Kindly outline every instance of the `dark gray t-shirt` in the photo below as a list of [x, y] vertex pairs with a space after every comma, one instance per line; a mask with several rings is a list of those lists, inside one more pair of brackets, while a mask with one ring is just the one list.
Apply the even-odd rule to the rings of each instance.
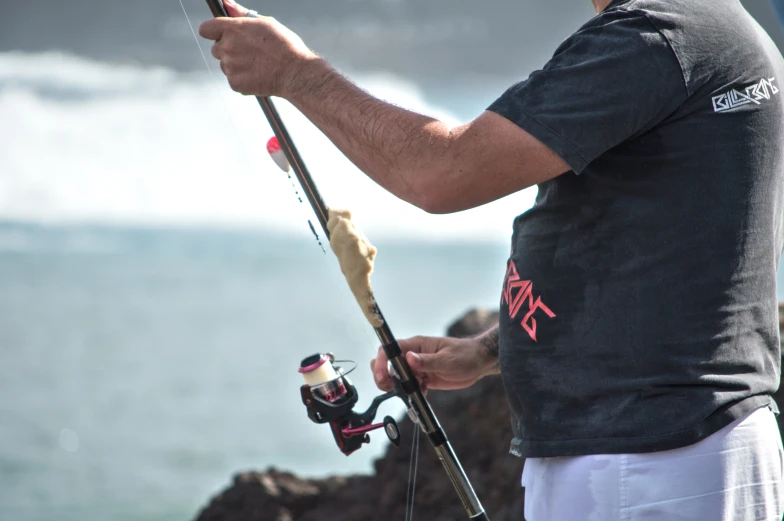
[[688, 445], [706, 437], [752, 409], [770, 404], [781, 377], [775, 273], [781, 256], [784, 161], [784, 61], [778, 49], [737, 0], [617, 0], [565, 41], [545, 67], [511, 88], [488, 108], [524, 128], [563, 158], [574, 170], [541, 184], [535, 206], [515, 220], [511, 254], [501, 300], [501, 369], [513, 416], [513, 453], [526, 457], [660, 451]]

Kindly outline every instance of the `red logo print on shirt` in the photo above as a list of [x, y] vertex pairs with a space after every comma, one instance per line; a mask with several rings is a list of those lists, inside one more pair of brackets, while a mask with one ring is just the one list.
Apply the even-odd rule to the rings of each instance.
[[502, 295], [502, 303], [508, 304], [509, 310], [509, 315], [511, 319], [516, 318], [524, 303], [527, 303], [528, 309], [521, 322], [522, 326], [533, 340], [536, 342], [536, 336], [537, 324], [536, 319], [532, 317], [539, 308], [548, 316], [553, 319], [556, 315], [541, 301], [541, 297], [533, 298], [533, 285], [531, 281], [521, 279], [512, 260], [510, 260], [504, 283]]

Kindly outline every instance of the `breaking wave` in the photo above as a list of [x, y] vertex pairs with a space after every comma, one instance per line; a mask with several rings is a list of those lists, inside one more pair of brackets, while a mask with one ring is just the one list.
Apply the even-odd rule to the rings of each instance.
[[[230, 226], [289, 229], [308, 234], [305, 222], [311, 211], [296, 201], [290, 182], [268, 159], [264, 145], [271, 132], [254, 100], [231, 92], [222, 76], [177, 73], [167, 69], [108, 64], [56, 53], [0, 53], [0, 219], [53, 223], [85, 223], [147, 225]], [[384, 236], [508, 240], [513, 217], [531, 206], [535, 194], [530, 190], [470, 212], [447, 216], [430, 216], [388, 194], [362, 175], [320, 132], [286, 102], [277, 104], [328, 204], [351, 208], [366, 232]], [[357, 78], [359, 84], [376, 95], [404, 107], [454, 122], [455, 118], [446, 111], [428, 104], [415, 86], [390, 76], [376, 75]]]

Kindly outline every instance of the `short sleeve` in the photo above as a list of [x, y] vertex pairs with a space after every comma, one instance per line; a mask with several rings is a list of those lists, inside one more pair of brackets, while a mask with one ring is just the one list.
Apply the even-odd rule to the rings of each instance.
[[687, 91], [681, 67], [667, 40], [642, 13], [616, 11], [596, 17], [564, 42], [545, 66], [509, 89], [487, 109], [515, 123], [541, 141], [579, 173], [602, 154], [632, 137], [652, 128], [677, 110], [687, 97]]

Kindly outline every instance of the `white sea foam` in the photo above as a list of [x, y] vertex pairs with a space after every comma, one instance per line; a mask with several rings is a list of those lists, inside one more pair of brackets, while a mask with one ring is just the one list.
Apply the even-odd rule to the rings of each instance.
[[[231, 92], [221, 75], [182, 75], [165, 70], [103, 64], [61, 54], [0, 53], [0, 218], [44, 222], [87, 222], [155, 225], [193, 225], [271, 227], [309, 233], [303, 219], [310, 209], [297, 203], [289, 182], [266, 155], [265, 144], [271, 132], [254, 100]], [[381, 235], [508, 240], [512, 218], [531, 206], [534, 193], [530, 190], [470, 212], [447, 216], [431, 216], [391, 196], [359, 172], [320, 132], [286, 102], [277, 104], [328, 204], [351, 208], [368, 235]], [[365, 89], [398, 105], [454, 122], [452, 115], [427, 104], [415, 86], [393, 77], [378, 75], [356, 78]]]

